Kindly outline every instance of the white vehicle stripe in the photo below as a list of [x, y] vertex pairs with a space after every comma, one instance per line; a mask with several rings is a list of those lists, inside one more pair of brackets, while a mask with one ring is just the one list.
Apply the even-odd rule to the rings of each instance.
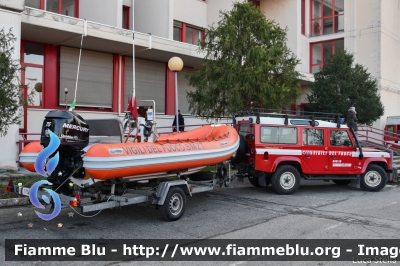
[[[383, 157], [386, 158], [390, 158], [390, 154], [386, 152], [363, 152], [363, 156], [367, 158], [379, 158]], [[358, 152], [352, 152], [352, 157], [358, 157], [360, 153]]]
[[[294, 155], [301, 156], [302, 154], [302, 150], [281, 149], [263, 149], [257, 148], [256, 151], [257, 154], [263, 154], [267, 152], [271, 155]], [[390, 158], [390, 154], [386, 152], [363, 152], [364, 157], [367, 158]], [[352, 157], [359, 157], [359, 152], [352, 152]], [[330, 152], [335, 152], [339, 153], [344, 151], [329, 151]], [[318, 152], [318, 149], [314, 151]], [[317, 155], [320, 156], [324, 156], [322, 155]], [[323, 151], [323, 152], [327, 152], [327, 151]]]
[[259, 154], [263, 154], [266, 152], [267, 152], [272, 155], [301, 155], [303, 151], [299, 150], [281, 149], [256, 149], [256, 153]]

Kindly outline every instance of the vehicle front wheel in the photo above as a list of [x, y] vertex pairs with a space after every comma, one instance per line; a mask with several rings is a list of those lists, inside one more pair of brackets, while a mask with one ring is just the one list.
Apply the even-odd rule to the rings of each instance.
[[271, 178], [271, 182], [273, 190], [277, 193], [279, 194], [286, 195], [293, 194], [299, 188], [300, 184], [300, 175], [298, 171], [294, 166], [288, 165], [282, 165], [277, 168], [277, 169], [273, 174]]
[[369, 165], [367, 168], [365, 173], [361, 176], [360, 185], [361, 188], [366, 191], [371, 191], [375, 192], [379, 191], [384, 188], [387, 182], [387, 175], [383, 168], [377, 165]]
[[161, 206], [160, 207], [160, 214], [163, 219], [169, 221], [175, 221], [181, 218], [185, 210], [186, 204], [186, 197], [184, 192], [182, 188], [178, 187], [174, 187], [170, 188], [163, 205]]

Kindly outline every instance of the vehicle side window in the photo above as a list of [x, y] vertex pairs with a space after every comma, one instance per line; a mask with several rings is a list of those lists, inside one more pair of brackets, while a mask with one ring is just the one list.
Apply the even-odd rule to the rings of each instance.
[[246, 141], [250, 132], [249, 131], [249, 124], [239, 124], [239, 135], [243, 136], [245, 139]]
[[309, 129], [305, 128], [307, 129], [303, 129], [303, 145], [324, 146], [324, 131], [321, 129]]
[[389, 136], [393, 136], [394, 135], [393, 131], [394, 133], [394, 126], [392, 125], [388, 125], [387, 130], [387, 135]]
[[350, 140], [350, 138], [347, 131], [343, 130], [331, 130], [330, 137], [330, 145], [333, 146], [352, 146], [352, 144]]
[[261, 134], [260, 134], [262, 143], [270, 143], [289, 144], [296, 144], [297, 142], [297, 128], [283, 127], [270, 127], [262, 126], [261, 129]]

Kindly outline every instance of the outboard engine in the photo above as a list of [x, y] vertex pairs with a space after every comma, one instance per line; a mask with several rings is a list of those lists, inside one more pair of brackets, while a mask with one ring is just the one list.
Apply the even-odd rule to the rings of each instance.
[[[59, 150], [59, 162], [55, 170], [53, 171], [48, 179], [49, 182], [53, 183], [53, 189], [58, 187], [75, 171], [76, 171], [72, 176], [79, 178], [83, 178], [85, 175], [85, 171], [82, 165], [82, 159], [83, 149], [89, 144], [89, 126], [81, 116], [73, 112], [64, 110], [58, 110], [54, 111], [50, 111], [45, 117], [42, 127], [40, 140], [42, 146], [47, 147], [50, 142], [50, 136], [48, 131], [51, 130], [60, 140], [60, 145], [55, 153]], [[68, 188], [66, 183], [64, 188]]]

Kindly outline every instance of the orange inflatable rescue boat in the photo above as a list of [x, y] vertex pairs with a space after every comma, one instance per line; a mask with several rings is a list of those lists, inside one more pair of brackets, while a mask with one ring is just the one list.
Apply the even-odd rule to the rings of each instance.
[[229, 159], [236, 151], [239, 145], [239, 139], [236, 130], [232, 127], [224, 125], [209, 125], [185, 132], [163, 135], [156, 142], [109, 144], [96, 144], [89, 148], [83, 158], [83, 166], [90, 175], [97, 179], [107, 179], [138, 175], [161, 172], [176, 171], [184, 171], [191, 168], [216, 164]]
[[[112, 137], [105, 136], [100, 143], [89, 143], [91, 131], [102, 125], [106, 129], [113, 128], [94, 120], [85, 120], [74, 112], [60, 110], [48, 112], [43, 123], [40, 142], [33, 142], [27, 145], [20, 154], [20, 163], [28, 170], [35, 172], [35, 160], [44, 147], [49, 146], [50, 141], [49, 130], [55, 134], [60, 139], [59, 152], [59, 163], [48, 179], [51, 183], [61, 184], [72, 175], [74, 179], [83, 179], [92, 178], [100, 180], [127, 178], [131, 181], [154, 178], [158, 178], [161, 174], [176, 173], [189, 174], [200, 167], [216, 164], [226, 161], [235, 154], [239, 146], [239, 139], [237, 131], [232, 126], [222, 125], [207, 125], [188, 131], [162, 135], [154, 142], [132, 142], [122, 143], [122, 136], [118, 136], [119, 141], [113, 139], [112, 143], [103, 143]], [[119, 120], [115, 118], [115, 128], [121, 127]]]

